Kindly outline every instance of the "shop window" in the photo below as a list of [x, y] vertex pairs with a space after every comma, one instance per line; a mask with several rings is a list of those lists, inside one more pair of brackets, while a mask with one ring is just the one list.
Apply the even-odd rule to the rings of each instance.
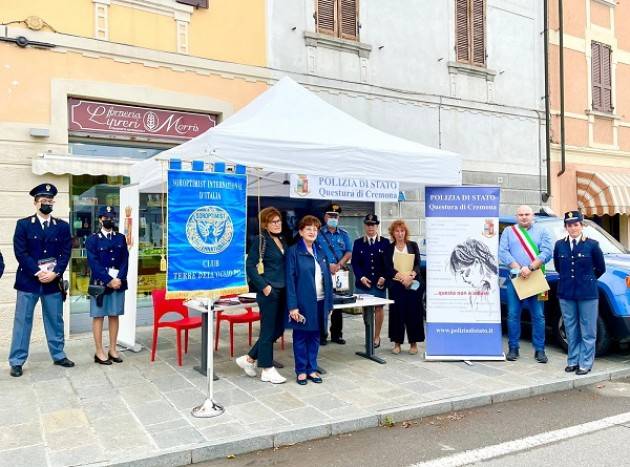
[[316, 0], [316, 11], [315, 16], [317, 31], [322, 34], [332, 35], [339, 38], [353, 40], [358, 40], [358, 31], [360, 26], [358, 21], [359, 15], [358, 4], [358, 0]]
[[458, 62], [479, 66], [486, 66], [486, 54], [485, 39], [486, 31], [485, 0], [455, 0], [456, 19], [455, 23], [456, 43], [456, 53]]

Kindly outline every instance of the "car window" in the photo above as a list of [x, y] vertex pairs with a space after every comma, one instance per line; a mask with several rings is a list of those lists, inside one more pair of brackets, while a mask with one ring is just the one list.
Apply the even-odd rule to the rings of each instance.
[[[627, 253], [627, 251], [622, 245], [599, 226], [591, 221], [585, 219], [584, 224], [584, 230], [583, 232], [586, 237], [591, 238], [598, 241], [601, 248], [604, 254], [614, 254]], [[556, 222], [545, 222], [545, 226], [551, 229], [555, 240], [564, 238], [567, 234], [563, 221], [558, 221]]]

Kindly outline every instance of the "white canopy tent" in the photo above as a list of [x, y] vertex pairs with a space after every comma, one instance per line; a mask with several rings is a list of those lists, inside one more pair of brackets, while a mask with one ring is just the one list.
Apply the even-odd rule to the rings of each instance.
[[185, 160], [204, 160], [210, 163], [223, 162], [238, 164], [268, 172], [283, 174], [333, 174], [339, 176], [360, 176], [368, 178], [387, 179], [416, 185], [461, 185], [461, 156], [430, 147], [385, 133], [358, 120], [335, 107], [286, 76], [238, 112], [220, 124], [197, 137], [150, 159], [137, 163], [131, 170], [132, 183], [138, 183], [141, 192], [159, 191], [163, 182], [163, 172], [160, 160], [174, 158]]
[[[166, 160], [179, 159], [185, 161], [202, 160], [210, 164], [220, 162], [246, 166], [251, 173], [255, 172], [265, 195], [288, 196], [288, 186], [281, 183], [287, 174], [330, 175], [398, 181], [402, 186], [441, 185], [461, 185], [461, 156], [391, 135], [367, 125], [335, 107], [286, 76], [224, 122], [191, 140], [131, 167], [131, 185], [121, 190], [120, 212], [125, 213], [127, 207], [132, 214], [132, 238], [138, 239], [138, 222], [139, 193], [158, 193], [163, 192]], [[135, 339], [138, 245], [134, 240], [130, 255], [126, 309], [121, 323], [120, 342], [131, 348], [138, 348]]]

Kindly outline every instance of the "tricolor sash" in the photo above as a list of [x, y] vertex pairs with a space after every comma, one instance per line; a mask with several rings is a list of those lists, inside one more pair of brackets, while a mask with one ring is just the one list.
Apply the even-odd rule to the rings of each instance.
[[[527, 230], [517, 225], [513, 225], [512, 228], [514, 233], [516, 237], [519, 241], [524, 250], [532, 262], [540, 255], [540, 251], [538, 247], [529, 234]], [[548, 293], [544, 292], [538, 296], [538, 299], [544, 301], [548, 299]], [[541, 266], [541, 271], [545, 274], [545, 265], [544, 262]]]

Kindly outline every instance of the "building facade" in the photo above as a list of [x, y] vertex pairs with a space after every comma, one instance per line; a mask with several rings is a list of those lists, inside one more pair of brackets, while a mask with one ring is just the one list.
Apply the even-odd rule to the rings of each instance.
[[[36, 0], [32, 1], [6, 0], [0, 10], [0, 170], [3, 179], [0, 194], [0, 248], [8, 265], [0, 284], [0, 346], [10, 340], [15, 301], [14, 280], [17, 263], [11, 248], [16, 219], [33, 213], [33, 205], [27, 191], [44, 180], [60, 188], [53, 214], [70, 221], [73, 239], [72, 260], [67, 274], [71, 293], [65, 305], [65, 326], [77, 329], [89, 329], [87, 313], [87, 267], [84, 246], [85, 237], [95, 229], [95, 215], [100, 205], [117, 204], [119, 187], [128, 182], [130, 164], [194, 137], [235, 112], [268, 87], [266, 65], [266, 3], [262, 0], [212, 0], [211, 7], [199, 0]], [[159, 287], [165, 280], [158, 264], [162, 248], [160, 198], [147, 195], [141, 202], [140, 269], [141, 299], [148, 302], [151, 288]], [[42, 336], [41, 320], [36, 320], [35, 339]]]
[[[557, 212], [579, 208], [625, 245], [630, 246], [630, 96], [628, 88], [630, 78], [630, 3], [610, 0], [564, 0], [562, 12], [557, 1], [549, 1], [549, 52], [551, 120], [551, 203]], [[564, 81], [560, 71], [560, 47], [561, 35], [563, 44]], [[562, 147], [562, 120], [564, 120], [564, 162]], [[561, 100], [564, 95], [564, 110]]]
[[[440, 1], [398, 0], [394, 2], [370, 0], [274, 0], [270, 5], [268, 60], [270, 68], [286, 71], [324, 99], [370, 125], [390, 133], [431, 146], [463, 154], [464, 183], [496, 185], [502, 188], [502, 214], [514, 213], [517, 205], [541, 206], [541, 193], [545, 190], [543, 41], [542, 34], [544, 13], [541, 2], [534, 0], [444, 0]], [[400, 216], [408, 219], [415, 238], [423, 239], [423, 208], [421, 191], [408, 191], [405, 202], [378, 205], [381, 216], [389, 221]]]

